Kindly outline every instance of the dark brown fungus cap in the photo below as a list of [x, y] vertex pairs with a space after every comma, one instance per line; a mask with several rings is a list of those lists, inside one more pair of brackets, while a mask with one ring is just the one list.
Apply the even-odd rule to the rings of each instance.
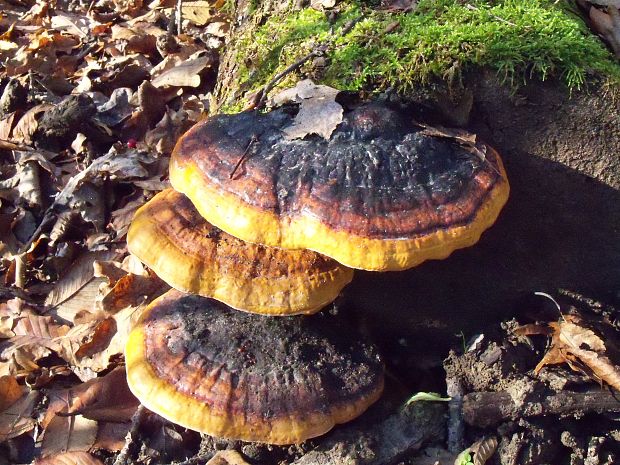
[[235, 311], [217, 301], [172, 290], [152, 303], [146, 310], [140, 322], [131, 332], [126, 348], [128, 382], [132, 391], [146, 407], [177, 424], [215, 436], [278, 444], [298, 443], [326, 432], [336, 424], [348, 421], [358, 416], [381, 395], [383, 387], [383, 366], [374, 346], [359, 340], [337, 317], [329, 314], [274, 318]]
[[[372, 270], [397, 270], [409, 268], [429, 259], [446, 258], [453, 250], [475, 244], [485, 229], [492, 225], [508, 197], [509, 187], [500, 157], [492, 148], [482, 145], [477, 149], [461, 144], [458, 139], [430, 134], [414, 124], [406, 114], [380, 105], [368, 105], [347, 113], [328, 141], [315, 135], [299, 140], [286, 140], [282, 129], [291, 124], [292, 117], [282, 109], [265, 114], [248, 113], [215, 116], [197, 125], [181, 138], [174, 150], [170, 167], [170, 178], [175, 189], [186, 194], [207, 220], [227, 232], [246, 241], [287, 248], [307, 248], [331, 257], [350, 267]], [[241, 157], [246, 159], [231, 179], [231, 174]]]
[[335, 261], [310, 250], [288, 250], [248, 243], [234, 237], [209, 224], [196, 210], [189, 199], [182, 194], [169, 189], [160, 193], [137, 211], [130, 227], [127, 240], [129, 250], [152, 269], [164, 280], [176, 289], [217, 299], [237, 309], [257, 313], [275, 315], [309, 314], [318, 311], [337, 297], [343, 287], [351, 281], [354, 272]]

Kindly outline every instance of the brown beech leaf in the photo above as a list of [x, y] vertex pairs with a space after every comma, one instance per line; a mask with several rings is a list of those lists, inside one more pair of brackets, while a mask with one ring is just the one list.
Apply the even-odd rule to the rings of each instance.
[[204, 56], [193, 56], [188, 59], [165, 71], [156, 77], [151, 82], [154, 87], [167, 87], [171, 86], [178, 87], [198, 87], [201, 82], [200, 74], [205, 68], [209, 67], [214, 63], [214, 59], [212, 55]]
[[103, 421], [122, 422], [129, 421], [140, 403], [130, 391], [127, 384], [124, 367], [117, 367], [105, 376], [99, 378], [95, 378], [84, 383], [68, 389], [53, 391], [49, 392], [50, 404], [41, 425], [45, 428], [49, 424], [55, 415], [80, 414], [92, 420]]
[[8, 408], [0, 413], [0, 443], [14, 437], [16, 437], [33, 429], [36, 423], [35, 419], [32, 417], [34, 409], [38, 401], [40, 395], [38, 391], [33, 391], [25, 395], [15, 402]]
[[106, 312], [115, 313], [124, 308], [131, 306], [135, 307], [151, 300], [165, 291], [168, 287], [164, 282], [153, 273], [149, 273], [146, 277], [130, 273], [119, 279], [109, 293], [103, 297], [99, 303], [99, 308]]
[[595, 381], [600, 383], [605, 382], [617, 390], [620, 390], [620, 368], [617, 364], [620, 360], [617, 339], [617, 335], [605, 323], [598, 321], [589, 321], [576, 314], [566, 314], [559, 322], [552, 322], [545, 325], [528, 325], [517, 329], [517, 334], [526, 335], [551, 334], [551, 342], [548, 351], [535, 368], [536, 374], [547, 365], [566, 363], [574, 370], [584, 373]]
[[187, 1], [182, 3], [182, 14], [183, 18], [188, 20], [199, 26], [202, 26], [208, 23], [212, 15], [211, 12], [212, 6], [211, 2], [200, 0], [198, 1]]
[[344, 109], [335, 100], [339, 90], [327, 86], [314, 84], [310, 79], [298, 82], [295, 88], [286, 90], [274, 97], [275, 102], [295, 101], [301, 103], [299, 111], [291, 125], [283, 129], [287, 139], [291, 140], [305, 137], [310, 134], [316, 134], [328, 140], [332, 133], [342, 121]]
[[108, 260], [117, 255], [112, 251], [99, 251], [95, 252], [87, 252], [76, 259], [67, 271], [56, 283], [53, 289], [47, 297], [45, 303], [46, 305], [53, 306], [63, 302], [73, 295], [89, 282], [93, 278], [94, 274], [93, 263], [96, 261]]
[[112, 452], [116, 452], [121, 450], [125, 444], [126, 440], [126, 436], [131, 428], [131, 421], [119, 422], [113, 422], [99, 421], [96, 440], [93, 446], [93, 449], [103, 449]]
[[62, 416], [56, 415], [47, 426], [44, 433], [41, 448], [41, 456], [44, 457], [52, 456], [67, 452], [80, 451], [87, 451], [94, 445], [96, 438], [98, 426], [96, 421], [88, 419], [81, 415], [76, 415]]
[[15, 369], [23, 369], [30, 371], [38, 368], [36, 361], [50, 354], [50, 351], [54, 351], [58, 350], [59, 346], [58, 338], [64, 336], [69, 330], [68, 326], [59, 324], [51, 316], [41, 316], [30, 314], [18, 319], [13, 329], [15, 336], [7, 340], [0, 343], [0, 357], [5, 360], [10, 360]]
[[19, 120], [15, 126], [12, 133], [12, 140], [19, 143], [32, 144], [32, 137], [38, 126], [38, 115], [46, 111], [53, 106], [49, 104], [39, 104], [27, 111]]
[[590, 2], [607, 6], [606, 12], [594, 7], [589, 9], [589, 15], [593, 29], [605, 39], [610, 45], [614, 51], [617, 57], [620, 57], [620, 2], [600, 2]]
[[86, 452], [69, 452], [55, 455], [45, 458], [35, 460], [35, 465], [104, 465], [101, 461], [90, 454]]
[[1, 412], [7, 409], [22, 397], [25, 393], [24, 387], [19, 385], [15, 377], [13, 376], [0, 376], [0, 412]]
[[[109, 368], [111, 364], [123, 354], [128, 335], [135, 321], [141, 313], [144, 307], [133, 307], [129, 306], [112, 316], [116, 326], [114, 334], [104, 332], [99, 336], [96, 331], [100, 321], [96, 319], [83, 324], [77, 325], [62, 339], [60, 346], [56, 352], [72, 366], [76, 375], [83, 380], [89, 380], [94, 372], [100, 372]], [[82, 346], [93, 341], [93, 339], [97, 340], [85, 350], [80, 352]]]

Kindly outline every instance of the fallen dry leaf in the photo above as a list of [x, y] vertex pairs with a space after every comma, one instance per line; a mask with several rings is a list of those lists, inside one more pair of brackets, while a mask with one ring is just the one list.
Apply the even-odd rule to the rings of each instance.
[[76, 293], [94, 277], [94, 272], [93, 265], [95, 261], [103, 261], [112, 259], [118, 254], [114, 251], [98, 251], [96, 252], [87, 252], [81, 255], [71, 266], [56, 284], [45, 300], [45, 304], [49, 306], [55, 306], [65, 301]]
[[96, 440], [98, 426], [96, 421], [88, 419], [80, 415], [61, 416], [57, 415], [49, 422], [45, 430], [41, 446], [41, 457], [55, 456], [62, 453], [78, 451], [88, 451], [94, 444]]
[[95, 378], [84, 383], [68, 389], [53, 391], [49, 391], [50, 404], [41, 425], [45, 428], [57, 414], [65, 415], [72, 414], [80, 414], [89, 419], [99, 421], [122, 422], [129, 421], [140, 403], [133, 395], [128, 388], [124, 367], [117, 367], [104, 377]]
[[196, 56], [192, 57], [163, 72], [152, 80], [151, 84], [156, 87], [167, 87], [171, 86], [178, 87], [198, 87], [201, 82], [200, 73], [206, 68], [212, 65], [215, 59], [210, 55], [204, 56]]
[[323, 85], [317, 85], [308, 79], [299, 82], [295, 88], [284, 91], [274, 97], [274, 103], [282, 103], [288, 101], [300, 102], [300, 109], [292, 124], [282, 130], [290, 141], [311, 134], [317, 134], [328, 140], [335, 129], [342, 121], [344, 109], [335, 100], [339, 90]]
[[35, 465], [104, 465], [101, 461], [90, 454], [86, 452], [68, 452], [41, 459], [35, 460]]
[[566, 314], [559, 322], [552, 322], [545, 325], [525, 325], [516, 329], [515, 333], [519, 335], [551, 335], [550, 347], [535, 369], [536, 374], [547, 365], [566, 363], [575, 371], [583, 372], [598, 383], [604, 382], [620, 391], [620, 368], [617, 364], [620, 352], [613, 331], [607, 331], [602, 322], [588, 322], [578, 314]]
[[[618, 5], [608, 5], [606, 12], [594, 7], [590, 8], [589, 15], [593, 29], [605, 39], [609, 43], [617, 57], [620, 57], [620, 11]], [[599, 4], [601, 2], [595, 2]]]
[[23, 386], [19, 385], [15, 376], [0, 376], [0, 412], [7, 410], [8, 408], [25, 395], [25, 390]]
[[188, 20], [199, 26], [207, 24], [212, 15], [211, 13], [212, 7], [211, 3], [208, 1], [201, 0], [199, 1], [186, 1], [182, 3], [182, 14], [183, 18]]
[[33, 429], [36, 425], [36, 421], [33, 417], [34, 408], [38, 402], [40, 394], [38, 391], [33, 391], [25, 395], [15, 402], [8, 408], [0, 413], [0, 443], [14, 437], [16, 437]]

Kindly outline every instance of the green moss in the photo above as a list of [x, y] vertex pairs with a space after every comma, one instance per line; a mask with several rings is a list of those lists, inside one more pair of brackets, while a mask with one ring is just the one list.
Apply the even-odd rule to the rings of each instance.
[[[543, 79], [554, 76], [563, 80], [570, 90], [582, 88], [588, 74], [592, 72], [620, 84], [620, 67], [598, 38], [589, 32], [581, 19], [553, 0], [471, 0], [466, 4], [457, 0], [421, 0], [415, 12], [404, 14], [381, 12], [357, 2], [340, 4], [341, 12], [334, 24], [329, 23], [323, 13], [311, 9], [271, 16], [266, 23], [246, 35], [238, 45], [242, 84], [245, 90], [258, 89], [279, 72], [319, 44], [331, 41], [326, 68], [322, 74], [322, 82], [341, 89], [357, 90], [366, 89], [379, 90], [390, 86], [403, 93], [416, 85], [439, 79], [451, 81], [460, 77], [464, 71], [477, 67], [492, 68], [511, 85], [516, 86], [532, 77]], [[352, 18], [364, 18], [343, 38], [337, 32]], [[281, 85], [286, 85], [300, 77], [292, 75]], [[308, 64], [299, 74], [310, 72], [312, 67]]]

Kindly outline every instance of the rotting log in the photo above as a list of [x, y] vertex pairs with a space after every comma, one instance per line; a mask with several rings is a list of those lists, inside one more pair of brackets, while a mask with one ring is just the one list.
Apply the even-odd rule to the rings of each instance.
[[423, 402], [414, 402], [405, 406], [378, 424], [362, 427], [355, 423], [342, 427], [327, 441], [295, 461], [292, 465], [348, 465], [353, 463], [357, 465], [382, 465], [392, 463], [407, 454], [419, 449], [426, 443], [433, 439], [442, 438], [445, 434], [445, 425], [446, 407], [443, 403]]
[[463, 417], [467, 424], [478, 427], [489, 427], [508, 420], [514, 420], [525, 417], [582, 415], [589, 413], [620, 413], [620, 396], [616, 393], [608, 390], [600, 389], [583, 392], [562, 391], [548, 396], [536, 396], [521, 402], [514, 398], [507, 392], [475, 392], [467, 394], [463, 399]]

